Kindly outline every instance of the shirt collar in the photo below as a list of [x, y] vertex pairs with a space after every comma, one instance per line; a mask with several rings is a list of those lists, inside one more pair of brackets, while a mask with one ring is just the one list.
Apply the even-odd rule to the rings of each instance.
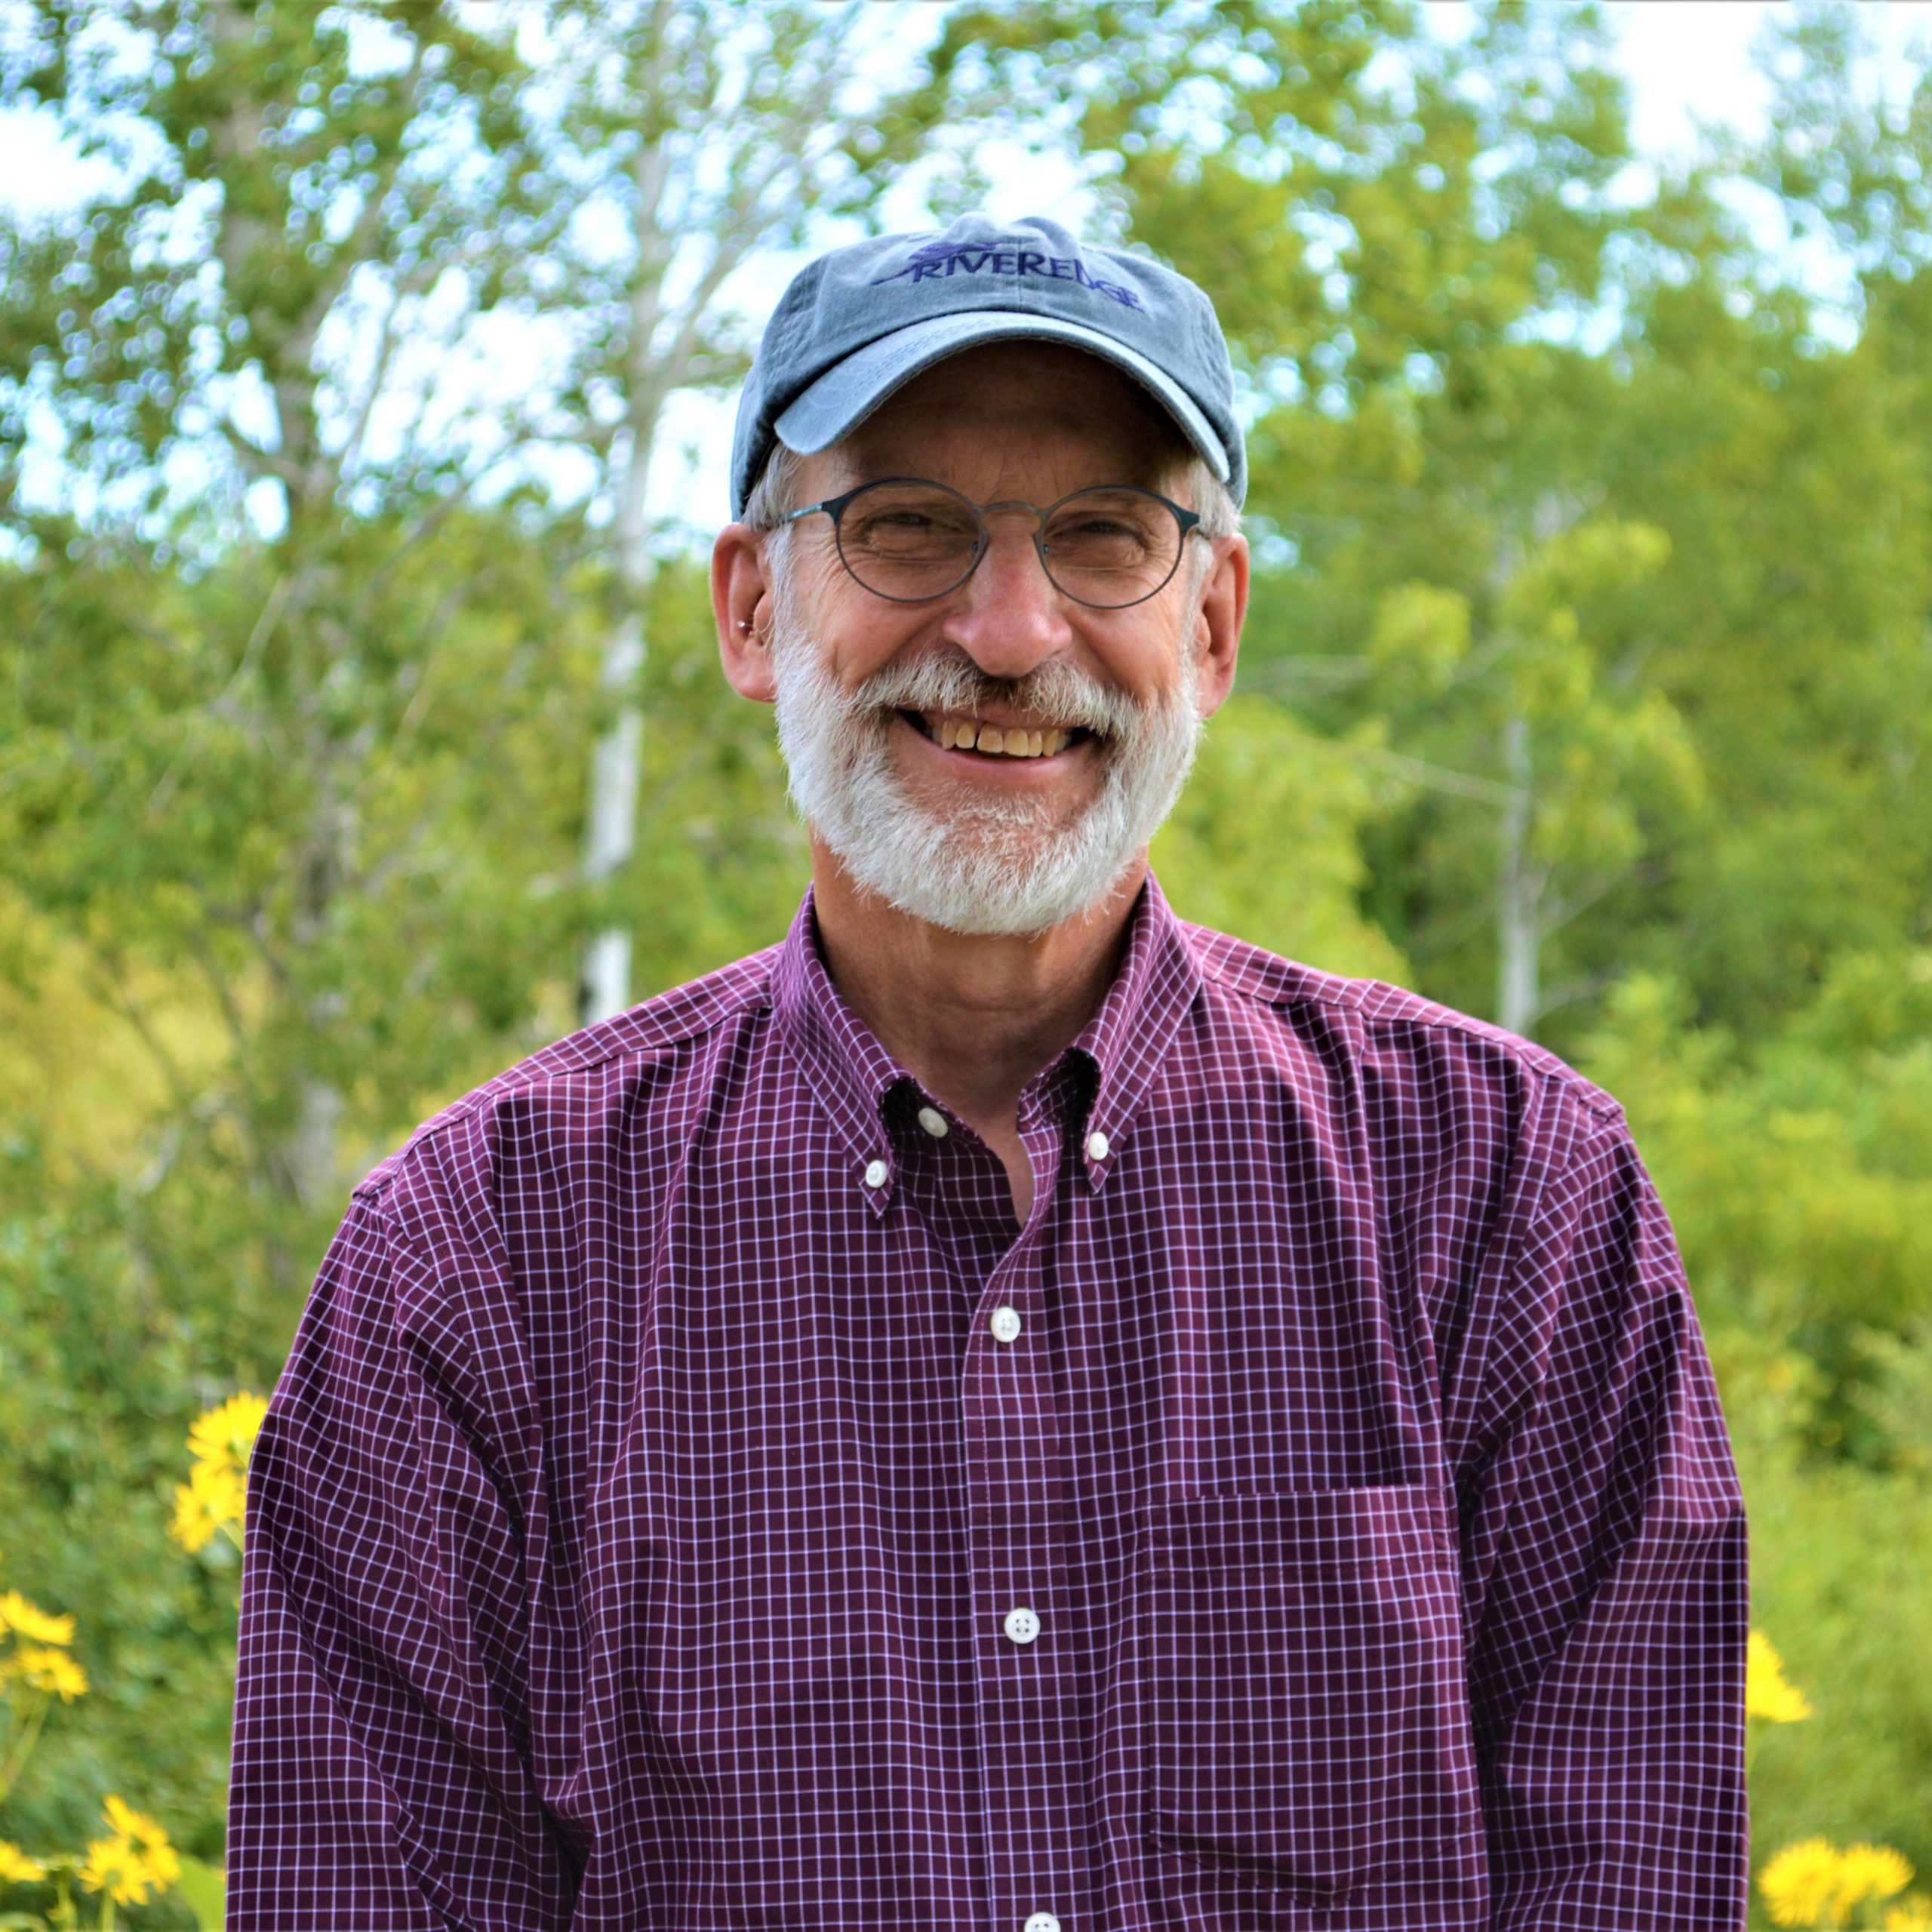
[[1091, 1181], [1097, 1189], [1117, 1165], [1148, 1092], [1201, 989], [1198, 965], [1177, 920], [1150, 870], [1130, 920], [1128, 942], [1119, 970], [1099, 1009], [1067, 1051], [1084, 1055], [1091, 1063], [1096, 1081], [1080, 1151]]
[[[1199, 992], [1199, 971], [1180, 928], [1150, 872], [1131, 912], [1122, 962], [1099, 1008], [1066, 1051], [1030, 1082], [1021, 1102], [1023, 1115], [1049, 1092], [1088, 1096], [1078, 1152], [1091, 1185], [1097, 1191], [1119, 1163], [1140, 1106], [1183, 1020]], [[773, 1007], [780, 1031], [842, 1143], [857, 1186], [879, 1215], [885, 1211], [897, 1181], [898, 1162], [888, 1109], [902, 1084], [926, 1100], [915, 1078], [878, 1041], [833, 984], [817, 941], [813, 891], [808, 888], [778, 955], [773, 980]]]

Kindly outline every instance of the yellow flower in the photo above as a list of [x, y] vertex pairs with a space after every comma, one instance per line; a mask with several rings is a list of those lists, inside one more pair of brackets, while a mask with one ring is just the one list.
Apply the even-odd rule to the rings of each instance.
[[91, 1890], [108, 1890], [117, 1903], [144, 1903], [150, 1891], [146, 1863], [137, 1847], [118, 1838], [97, 1840], [91, 1844], [78, 1874], [82, 1886]]
[[1801, 1694], [1786, 1681], [1781, 1660], [1764, 1633], [1755, 1629], [1749, 1632], [1747, 1657], [1746, 1715], [1781, 1723], [1800, 1720], [1812, 1715], [1812, 1709]]
[[63, 1702], [71, 1702], [87, 1692], [89, 1685], [82, 1668], [63, 1651], [53, 1648], [21, 1646], [13, 1660], [15, 1674], [32, 1690], [58, 1696]]
[[245, 1476], [240, 1471], [205, 1463], [198, 1465], [191, 1475], [190, 1485], [202, 1497], [210, 1514], [223, 1521], [241, 1524], [245, 1509]]
[[226, 1465], [203, 1461], [195, 1464], [187, 1484], [177, 1486], [171, 1534], [189, 1551], [198, 1550], [224, 1529], [239, 1539], [245, 1512], [245, 1479], [241, 1472]]
[[1851, 1846], [1842, 1854], [1840, 1863], [1840, 1899], [1847, 1908], [1868, 1897], [1881, 1900], [1902, 1891], [1913, 1877], [1913, 1867], [1903, 1855], [1890, 1847], [1859, 1842]]
[[1780, 1926], [1836, 1926], [1842, 1923], [1838, 1909], [1840, 1859], [1836, 1850], [1823, 1838], [1814, 1838], [1788, 1846], [1775, 1856], [1760, 1872], [1758, 1883], [1774, 1921]]
[[75, 1624], [72, 1616], [55, 1616], [42, 1611], [14, 1589], [0, 1595], [0, 1626], [29, 1641], [37, 1644], [66, 1646], [72, 1644]]
[[245, 1392], [202, 1414], [190, 1428], [189, 1442], [195, 1459], [187, 1484], [177, 1486], [171, 1534], [189, 1551], [198, 1550], [223, 1531], [240, 1543], [245, 1513], [245, 1470], [268, 1405], [263, 1399]]
[[191, 1426], [189, 1441], [192, 1452], [201, 1460], [241, 1473], [245, 1470], [268, 1406], [264, 1400], [245, 1391], [204, 1414]]
[[118, 1797], [110, 1793], [103, 1801], [103, 1817], [116, 1834], [127, 1837], [151, 1851], [170, 1852], [170, 1841], [164, 1829], [153, 1819], [134, 1810]]
[[[1759, 1884], [1775, 1922], [1782, 1926], [1844, 1926], [1854, 1909], [1865, 1899], [1883, 1900], [1903, 1890], [1913, 1875], [1911, 1864], [1891, 1847], [1860, 1842], [1841, 1853], [1823, 1838], [1812, 1838], [1787, 1847], [1770, 1862], [1759, 1875]], [[1924, 1910], [1924, 1900], [1917, 1899], [1891, 1915], [1900, 1928], [1932, 1924], [1932, 1919], [1916, 1919], [1910, 1914]]]
[[1932, 1927], [1932, 1903], [1922, 1894], [1915, 1894], [1887, 1911], [1883, 1922], [1883, 1932], [1927, 1932]]
[[91, 1842], [79, 1874], [83, 1885], [91, 1890], [108, 1890], [116, 1903], [137, 1904], [144, 1902], [152, 1892], [166, 1890], [180, 1878], [180, 1863], [165, 1831], [155, 1820], [135, 1810], [112, 1794], [104, 1800], [103, 1816], [114, 1835]]
[[23, 1883], [39, 1880], [45, 1877], [45, 1868], [42, 1863], [24, 1854], [17, 1846], [5, 1841], [0, 1841], [0, 1883]]
[[191, 1552], [199, 1551], [220, 1532], [221, 1521], [209, 1512], [203, 1500], [191, 1484], [176, 1487], [174, 1512], [169, 1532], [175, 1540]]

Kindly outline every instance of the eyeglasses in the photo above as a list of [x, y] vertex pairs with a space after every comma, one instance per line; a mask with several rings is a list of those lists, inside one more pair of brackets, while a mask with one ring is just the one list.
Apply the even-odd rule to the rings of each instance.
[[895, 478], [869, 482], [838, 497], [793, 511], [779, 520], [783, 525], [823, 511], [831, 517], [839, 558], [851, 577], [874, 595], [906, 604], [933, 601], [958, 589], [974, 572], [989, 547], [988, 515], [996, 512], [1023, 511], [1036, 519], [1032, 541], [1048, 579], [1068, 598], [1093, 608], [1122, 609], [1155, 595], [1175, 574], [1187, 535], [1199, 525], [1201, 517], [1155, 492], [1134, 486], [1106, 485], [1081, 489], [1044, 507], [1014, 500], [980, 505], [945, 485], [927, 479]]

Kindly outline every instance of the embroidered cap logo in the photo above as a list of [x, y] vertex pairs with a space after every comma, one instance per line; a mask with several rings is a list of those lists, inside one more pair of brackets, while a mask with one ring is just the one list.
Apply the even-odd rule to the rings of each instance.
[[1084, 288], [1110, 297], [1125, 307], [1138, 309], [1143, 306], [1137, 291], [1121, 284], [1091, 275], [1080, 257], [1053, 256], [1011, 238], [1004, 242], [966, 244], [943, 239], [915, 249], [901, 268], [872, 280], [874, 287], [906, 278], [913, 283], [947, 278], [960, 273], [1019, 279], [1028, 278], [1071, 281]]

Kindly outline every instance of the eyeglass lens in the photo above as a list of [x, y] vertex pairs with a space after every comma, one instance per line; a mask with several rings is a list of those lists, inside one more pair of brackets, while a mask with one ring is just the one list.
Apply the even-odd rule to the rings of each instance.
[[[924, 601], [945, 595], [961, 584], [975, 568], [984, 540], [984, 525], [977, 508], [966, 498], [937, 483], [897, 480], [866, 486], [849, 498], [836, 525], [840, 555], [852, 576], [869, 592], [896, 601]], [[1118, 608], [1143, 601], [1164, 586], [1177, 565], [1183, 537], [1180, 522], [1162, 498], [1121, 485], [1084, 490], [1051, 506], [1038, 541], [1049, 580], [1067, 595], [1091, 607]]]

